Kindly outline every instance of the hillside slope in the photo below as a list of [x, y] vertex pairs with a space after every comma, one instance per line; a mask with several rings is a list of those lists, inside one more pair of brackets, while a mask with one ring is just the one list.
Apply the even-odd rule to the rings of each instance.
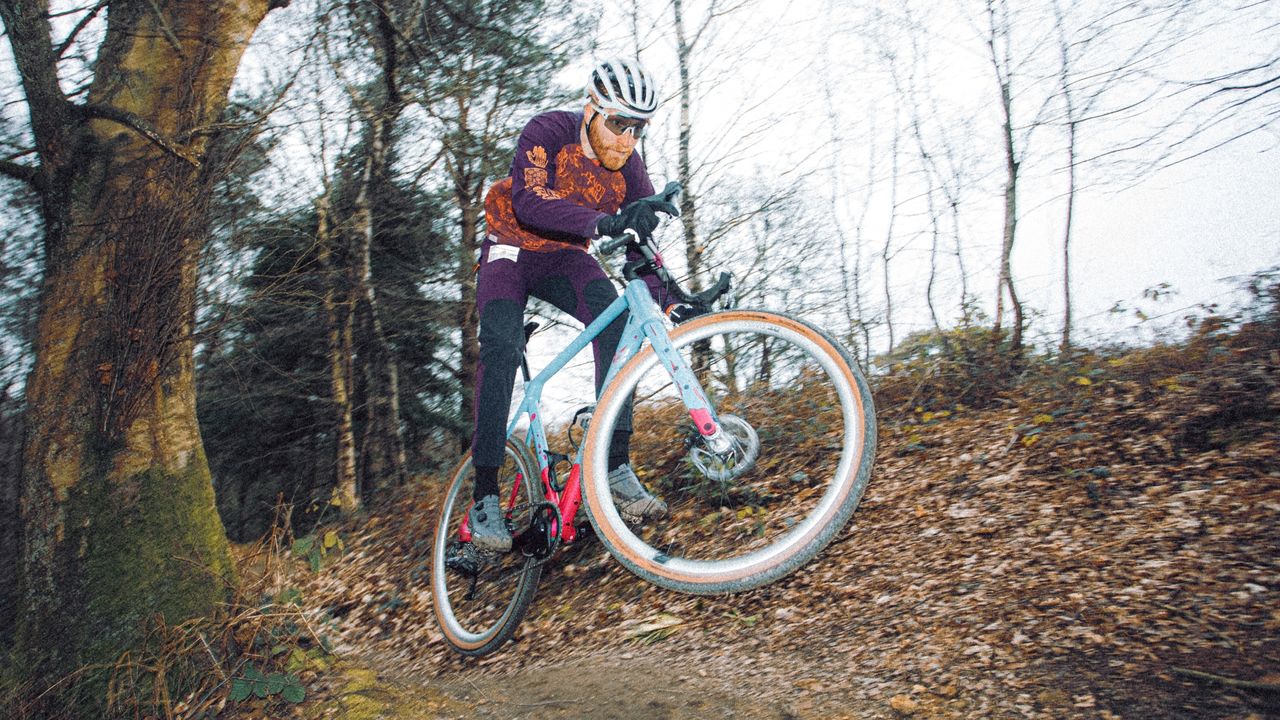
[[[1277, 350], [1253, 347], [1196, 367], [1173, 368], [1150, 356], [1114, 360], [1091, 370], [1044, 376], [986, 410], [889, 408], [881, 416], [881, 441], [874, 479], [851, 525], [814, 563], [773, 586], [735, 596], [697, 598], [654, 588], [631, 576], [593, 541], [568, 549], [551, 566], [516, 641], [481, 662], [462, 660], [443, 646], [433, 620], [428, 586], [429, 536], [439, 478], [423, 478], [383, 512], [343, 529], [346, 553], [316, 574], [299, 568], [296, 581], [315, 622], [337, 637], [346, 662], [377, 673], [386, 717], [937, 717], [1244, 718], [1280, 713], [1280, 560], [1280, 370]], [[336, 679], [325, 716], [344, 717], [343, 679]], [[645, 633], [642, 624], [662, 614], [671, 627]]]

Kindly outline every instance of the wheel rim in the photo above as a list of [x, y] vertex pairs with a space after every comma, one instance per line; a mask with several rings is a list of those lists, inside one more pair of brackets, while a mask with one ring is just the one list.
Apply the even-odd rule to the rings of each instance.
[[[803, 323], [772, 313], [735, 312], [693, 323], [672, 336], [686, 359], [697, 341], [724, 335], [759, 339], [762, 357], [787, 345], [795, 357], [776, 357], [771, 374], [749, 394], [736, 387], [739, 398], [732, 397], [726, 380], [716, 380], [714, 369], [703, 382], [708, 395], [721, 411], [741, 416], [760, 434], [761, 456], [742, 482], [755, 485], [757, 494], [730, 492], [722, 498], [732, 501], [715, 508], [702, 497], [702, 507], [680, 495], [670, 460], [645, 468], [651, 448], [633, 447], [632, 460], [643, 480], [657, 487], [672, 506], [671, 519], [642, 528], [628, 526], [610, 503], [599, 502], [608, 487], [598, 462], [588, 462], [587, 492], [602, 539], [622, 562], [643, 576], [665, 585], [698, 592], [705, 587], [742, 586], [785, 573], [829, 542], [833, 523], [842, 525], [862, 491], [855, 481], [866, 445], [862, 414], [869, 411], [842, 353], [829, 340]], [[633, 390], [636, 394], [636, 428], [651, 422], [672, 423], [684, 406], [645, 410], [645, 403], [670, 402], [670, 395], [645, 384], [649, 376], [665, 375], [654, 352], [646, 351], [626, 365], [597, 408], [588, 454], [596, 458], [607, 451], [609, 429], [616, 422], [618, 404], [607, 400]], [[822, 472], [770, 460], [790, 438], [809, 443], [816, 432], [827, 438], [834, 431], [829, 454], [840, 458], [837, 462], [814, 463]], [[806, 414], [793, 407], [771, 416], [768, 402], [810, 396], [815, 385], [824, 384], [829, 409]], [[788, 377], [781, 369], [784, 362], [799, 372], [799, 356], [807, 357], [809, 377]], [[711, 355], [729, 355], [734, 343], [725, 343], [725, 349], [712, 348]], [[750, 365], [741, 354], [735, 361], [741, 371]]]
[[[521, 570], [531, 561], [514, 553], [491, 556], [480, 556], [482, 568], [473, 596], [469, 597], [471, 585], [468, 577], [448, 565], [451, 547], [457, 547], [458, 529], [471, 502], [474, 475], [469, 458], [456, 471], [438, 521], [433, 545], [432, 588], [435, 613], [447, 642], [463, 652], [478, 650], [497, 640], [518, 610], [518, 602], [527, 578]], [[534, 503], [536, 477], [532, 477], [526, 465], [513, 449], [508, 445], [503, 466], [499, 473], [500, 496], [505, 506], [512, 490], [512, 481], [517, 470], [523, 474], [523, 481], [515, 532], [520, 532]]]

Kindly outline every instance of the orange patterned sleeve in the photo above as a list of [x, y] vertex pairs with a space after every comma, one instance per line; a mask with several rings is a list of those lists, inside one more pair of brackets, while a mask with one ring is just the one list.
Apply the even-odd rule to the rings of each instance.
[[586, 240], [594, 236], [597, 223], [604, 213], [569, 196], [566, 179], [570, 173], [568, 168], [558, 168], [564, 147], [578, 143], [581, 114], [565, 112], [551, 112], [536, 116], [525, 127], [518, 141], [511, 174], [511, 195], [514, 214], [520, 225], [555, 238]]

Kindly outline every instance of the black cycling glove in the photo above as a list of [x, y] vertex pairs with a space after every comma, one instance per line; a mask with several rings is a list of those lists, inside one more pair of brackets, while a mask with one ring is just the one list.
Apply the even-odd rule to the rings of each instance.
[[679, 215], [679, 210], [670, 202], [657, 197], [639, 199], [621, 210], [616, 215], [602, 217], [597, 224], [597, 233], [602, 236], [619, 237], [628, 229], [635, 231], [640, 238], [649, 238], [660, 222], [656, 212], [660, 211], [674, 217]]
[[681, 303], [670, 306], [666, 312], [668, 316], [674, 324], [679, 324], [710, 312], [707, 307], [699, 303], [693, 303], [689, 304]]

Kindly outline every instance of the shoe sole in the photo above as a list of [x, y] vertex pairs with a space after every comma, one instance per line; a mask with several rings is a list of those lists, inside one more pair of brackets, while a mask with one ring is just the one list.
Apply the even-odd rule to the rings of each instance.
[[481, 552], [498, 553], [505, 553], [511, 550], [512, 544], [510, 540], [504, 543], [500, 541], [495, 543], [487, 542], [480, 538], [473, 536], [471, 542], [474, 549]]

